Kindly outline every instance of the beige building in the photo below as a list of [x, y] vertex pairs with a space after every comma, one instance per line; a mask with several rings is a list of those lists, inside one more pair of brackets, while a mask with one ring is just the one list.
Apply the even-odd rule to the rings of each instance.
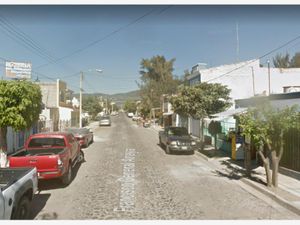
[[78, 126], [79, 122], [79, 111], [78, 107], [72, 105], [72, 101], [71, 97], [73, 92], [67, 88], [67, 84], [63, 81], [58, 79], [56, 82], [38, 82], [37, 84], [40, 86], [42, 94], [42, 101], [45, 107], [41, 115], [41, 120], [45, 120], [45, 124], [48, 123], [48, 126], [45, 125], [45, 129], [48, 131], [53, 131], [62, 130], [66, 127], [74, 126]]

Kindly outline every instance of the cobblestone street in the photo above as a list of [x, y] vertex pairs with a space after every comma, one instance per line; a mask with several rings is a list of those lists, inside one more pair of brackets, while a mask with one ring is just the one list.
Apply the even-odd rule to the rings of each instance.
[[197, 220], [208, 219], [300, 219], [297, 215], [280, 206], [269, 198], [258, 198], [254, 191], [250, 193], [240, 186], [237, 181], [221, 175], [215, 171], [211, 164], [195, 154], [191, 155], [167, 155], [159, 145], [157, 132], [150, 128], [143, 128], [121, 113], [118, 117], [112, 117], [112, 127], [106, 127], [94, 126], [94, 143], [84, 150], [85, 156], [85, 162], [78, 168], [73, 169], [75, 174], [74, 179], [70, 185], [66, 187], [61, 186], [59, 181], [44, 181], [40, 183], [40, 192], [34, 200], [32, 219], [76, 219], [81, 220], [90, 219], [103, 220], [156, 219], [170, 220], [193, 219]]

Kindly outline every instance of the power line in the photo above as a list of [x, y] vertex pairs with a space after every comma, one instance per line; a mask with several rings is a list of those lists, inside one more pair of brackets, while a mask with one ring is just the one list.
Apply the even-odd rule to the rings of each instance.
[[34, 40], [25, 33], [20, 29], [13, 24], [6, 18], [2, 15], [0, 13], [0, 22], [9, 29], [13, 32], [23, 40], [29, 45], [33, 47], [34, 49], [42, 54], [51, 60], [54, 60], [55, 58], [49, 51], [44, 48]]
[[18, 34], [18, 33], [3, 22], [3, 21], [0, 17], [0, 24], [3, 30], [5, 31], [6, 35], [24, 47], [33, 53], [36, 54], [42, 58], [47, 61], [53, 61], [53, 59], [52, 59], [48, 56], [39, 50], [39, 48], [38, 48], [31, 43], [27, 41], [26, 40], [23, 36], [19, 35]]
[[79, 72], [77, 72], [71, 75], [62, 76], [61, 78], [65, 78], [63, 79], [68, 78], [69, 78], [77, 76], [77, 75], [81, 73]]
[[[2, 15], [0, 13], [0, 24], [2, 28], [6, 33], [9, 37], [24, 47], [33, 53], [39, 56], [45, 60], [52, 63], [57, 59], [52, 53], [42, 46], [23, 31], [15, 25]], [[68, 69], [75, 70], [72, 68], [67, 68], [65, 64], [64, 66]]]
[[[117, 29], [101, 38], [94, 41], [88, 44], [84, 47], [78, 49], [72, 52], [71, 53], [59, 58], [52, 63], [47, 63], [36, 67], [35, 69], [37, 69], [41, 68], [50, 64], [56, 63], [60, 61], [70, 57], [91, 47], [105, 40], [128, 27], [138, 22], [156, 11], [158, 11], [154, 8], [141, 16], [137, 18], [125, 25], [118, 28]], [[167, 9], [171, 7], [169, 6], [165, 8]]]
[[[296, 37], [283, 44], [276, 48], [257, 58], [260, 59], [261, 59], [273, 53], [282, 48], [299, 39], [300, 39], [300, 35]], [[244, 67], [245, 67], [250, 64], [257, 60], [258, 59], [253, 59], [255, 60], [250, 60], [250, 61], [242, 65], [241, 66], [234, 69], [219, 76], [206, 81], [207, 82], [209, 82], [220, 78], [226, 76], [231, 73]]]
[[[121, 27], [101, 38], [97, 40], [90, 43], [84, 47], [76, 50], [71, 53], [60, 58], [56, 58], [47, 50], [41, 46], [29, 36], [10, 22], [2, 15], [0, 15], [0, 23], [8, 36], [27, 49], [32, 52], [39, 55], [39, 56], [48, 61], [48, 63], [42, 65], [35, 68], [36, 69], [40, 68], [47, 65], [57, 63], [62, 60], [69, 57], [73, 56], [73, 55], [83, 51], [88, 48], [92, 47], [92, 46], [97, 44], [102, 41], [103, 41], [117, 33], [134, 24], [153, 13], [157, 10], [153, 9], [143, 15], [132, 21], [124, 26]], [[161, 14], [170, 8], [172, 6], [168, 6], [159, 11], [159, 14]], [[48, 76], [42, 74], [32, 70], [33, 73], [38, 74], [49, 79], [54, 80]], [[70, 75], [61, 78], [66, 78], [75, 76], [79, 73], [77, 73]], [[115, 79], [123, 79], [122, 77], [118, 78]], [[5, 61], [7, 59], [0, 58]]]

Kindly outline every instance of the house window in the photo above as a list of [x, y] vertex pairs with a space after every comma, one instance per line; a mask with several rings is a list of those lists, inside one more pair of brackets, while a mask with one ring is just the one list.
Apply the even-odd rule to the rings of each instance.
[[197, 85], [195, 84], [200, 83], [201, 79], [200, 78], [200, 73], [198, 76], [194, 77], [191, 79], [189, 81], [190, 86]]

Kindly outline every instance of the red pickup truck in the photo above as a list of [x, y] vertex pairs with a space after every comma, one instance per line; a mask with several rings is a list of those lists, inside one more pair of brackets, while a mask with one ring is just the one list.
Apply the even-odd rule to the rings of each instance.
[[84, 159], [83, 153], [78, 142], [75, 138], [71, 133], [57, 132], [52, 132], [50, 133], [41, 133], [32, 135], [27, 139], [25, 143], [24, 148], [8, 157], [9, 161], [9, 166], [13, 168], [18, 167], [36, 167], [37, 169], [39, 179], [47, 179], [60, 178], [63, 184], [67, 185], [71, 182], [72, 178], [72, 169], [77, 163], [81, 163]]

